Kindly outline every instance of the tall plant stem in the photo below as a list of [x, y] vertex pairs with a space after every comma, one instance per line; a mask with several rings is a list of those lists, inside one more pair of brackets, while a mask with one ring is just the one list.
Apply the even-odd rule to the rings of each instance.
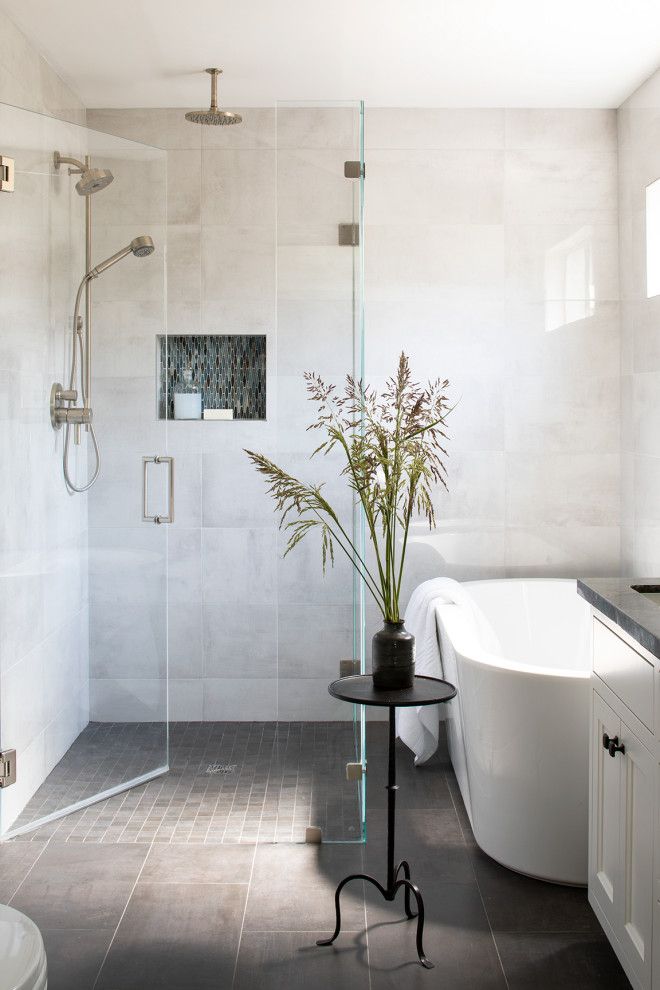
[[364, 487], [358, 479], [353, 459], [348, 445], [342, 432], [339, 428], [337, 424], [334, 424], [335, 434], [344, 450], [356, 491], [360, 500], [366, 519], [375, 553], [381, 586], [385, 586], [385, 580], [374, 522], [370, 507], [367, 500], [364, 496]]
[[[336, 520], [339, 529], [345, 538], [352, 551], [347, 550], [342, 541], [334, 530], [315, 508], [311, 508], [313, 512], [322, 523], [327, 527], [335, 541], [361, 575], [380, 609], [384, 613], [384, 602], [375, 582], [368, 569], [354, 545], [353, 541], [348, 536], [340, 523]], [[361, 567], [356, 567], [355, 558], [360, 562]]]

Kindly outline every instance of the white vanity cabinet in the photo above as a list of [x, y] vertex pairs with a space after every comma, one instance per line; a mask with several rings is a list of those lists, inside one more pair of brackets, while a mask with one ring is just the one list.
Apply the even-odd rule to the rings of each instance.
[[604, 616], [593, 613], [593, 658], [590, 772], [589, 899], [634, 988], [660, 990], [660, 845], [657, 840], [658, 810], [657, 804], [660, 739], [656, 734], [655, 713], [657, 709], [656, 684], [660, 684], [660, 662]]

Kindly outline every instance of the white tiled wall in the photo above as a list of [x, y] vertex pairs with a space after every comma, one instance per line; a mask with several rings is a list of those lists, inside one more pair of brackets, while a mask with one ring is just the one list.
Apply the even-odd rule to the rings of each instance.
[[56, 73], [46, 61], [32, 46], [4, 12], [0, 12], [0, 102], [14, 106], [51, 115], [80, 124], [85, 124], [85, 109], [80, 100]]
[[660, 148], [657, 139], [660, 122], [660, 71], [637, 90], [618, 110], [620, 243], [622, 327], [621, 353], [622, 373], [622, 508], [623, 560], [626, 569], [637, 576], [654, 576], [660, 568], [660, 502], [658, 498], [660, 471], [660, 336], [658, 331], [660, 316], [660, 295], [647, 298], [646, 275], [646, 244], [645, 191], [647, 185], [660, 177]]
[[[53, 175], [52, 154], [56, 146], [70, 154], [83, 154], [85, 132], [60, 120], [50, 120], [12, 108], [0, 107], [1, 152], [16, 159], [15, 192], [0, 195], [0, 222], [4, 245], [0, 260], [0, 504], [0, 748], [18, 749], [18, 781], [0, 795], [0, 833], [7, 829], [38, 786], [74, 740], [88, 719], [87, 565], [87, 498], [70, 498], [65, 492], [61, 469], [61, 437], [53, 435], [47, 407], [51, 382], [64, 379], [73, 279], [82, 266], [83, 206], [67, 174]], [[84, 122], [84, 108], [4, 15], [0, 15], [0, 102]]]
[[[239, 128], [208, 129], [186, 123], [182, 111], [89, 111], [90, 126], [168, 148], [168, 217], [167, 328], [172, 332], [267, 333], [268, 343], [267, 418], [266, 422], [168, 423], [169, 447], [176, 459], [176, 520], [168, 530], [171, 718], [277, 718], [279, 677], [298, 669], [302, 685], [288, 694], [312, 704], [319, 717], [347, 714], [327, 696], [327, 681], [336, 674], [339, 657], [352, 653], [352, 574], [342, 565], [324, 583], [317, 553], [306, 547], [282, 563], [276, 517], [263, 483], [244, 453], [245, 446], [285, 460], [292, 470], [310, 472], [304, 456], [311, 439], [304, 431], [310, 416], [302, 374], [308, 367], [335, 376], [351, 369], [353, 356], [353, 251], [337, 247], [337, 222], [352, 220], [352, 188], [343, 175], [343, 160], [354, 157], [355, 126], [351, 113], [322, 111], [329, 132], [317, 131], [317, 111], [242, 110], [244, 121]], [[145, 323], [134, 333], [135, 292], [129, 287], [115, 307], [97, 316], [96, 387], [100, 429], [110, 450], [117, 449], [116, 486], [97, 487], [90, 495], [91, 541], [96, 527], [128, 525], [139, 503], [139, 477], [126, 477], [125, 443], [117, 441], [128, 429], [131, 416], [146, 417], [158, 434], [154, 404], [139, 408], [140, 394], [153, 388], [156, 326]], [[92, 651], [92, 712], [99, 717], [124, 717], [114, 672]], [[99, 629], [111, 625], [113, 649], [125, 652], [137, 669], [136, 649], [145, 630], [132, 634], [129, 615], [119, 629], [108, 596], [99, 608]], [[314, 633], [326, 599], [337, 624], [325, 613], [322, 649]], [[296, 660], [304, 641], [309, 652], [302, 666]], [[102, 565], [102, 581], [113, 587], [113, 578]], [[118, 206], [107, 198], [108, 222]], [[111, 411], [118, 397], [126, 413]]]
[[[614, 111], [367, 110], [367, 371], [377, 383], [392, 371], [402, 348], [419, 376], [449, 376], [458, 405], [450, 420], [449, 494], [440, 494], [438, 533], [415, 527], [407, 592], [419, 581], [442, 572], [463, 578], [527, 574], [609, 573], [619, 566], [619, 317], [617, 260], [616, 117]], [[352, 185], [343, 178], [343, 160], [355, 157], [356, 119], [351, 110], [244, 110], [244, 124], [234, 128], [200, 128], [184, 123], [182, 111], [90, 111], [91, 126], [168, 148], [168, 328], [173, 332], [267, 332], [269, 401], [267, 423], [170, 424], [170, 445], [177, 459], [177, 520], [170, 530], [170, 663], [172, 715], [177, 718], [341, 717], [324, 692], [340, 657], [352, 653], [351, 574], [343, 561], [323, 580], [316, 547], [303, 545], [285, 560], [263, 484], [244, 459], [243, 446], [266, 452], [294, 472], [322, 478], [328, 469], [307, 464], [309, 410], [300, 376], [311, 368], [336, 381], [352, 366], [351, 252], [336, 247], [336, 223], [352, 220]], [[97, 344], [108, 375], [153, 374], [153, 337], [133, 337], [117, 309], [120, 336], [130, 347], [130, 363], [108, 337]], [[587, 253], [588, 279], [579, 261]]]
[[[409, 354], [417, 375], [449, 377], [457, 406], [449, 420], [449, 493], [439, 495], [439, 531], [430, 535], [421, 523], [415, 534], [407, 591], [419, 581], [444, 572], [460, 579], [523, 575], [568, 575], [615, 572], [619, 564], [619, 335], [616, 190], [617, 160], [615, 111], [588, 110], [367, 110], [367, 373], [373, 377], [388, 374], [402, 348]], [[569, 271], [576, 242], [590, 252], [592, 277], [577, 284]]]

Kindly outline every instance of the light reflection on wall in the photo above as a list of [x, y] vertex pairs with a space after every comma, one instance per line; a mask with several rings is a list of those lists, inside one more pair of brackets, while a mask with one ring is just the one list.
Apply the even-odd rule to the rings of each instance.
[[589, 226], [585, 226], [547, 251], [545, 258], [545, 331], [549, 332], [571, 323], [593, 316], [595, 309], [595, 290], [593, 264], [593, 229]]

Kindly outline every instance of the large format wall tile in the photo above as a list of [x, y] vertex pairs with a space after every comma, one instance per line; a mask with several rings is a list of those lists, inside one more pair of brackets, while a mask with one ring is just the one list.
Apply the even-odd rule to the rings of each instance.
[[446, 108], [420, 109], [369, 108], [366, 115], [365, 145], [368, 152], [374, 149], [408, 149], [413, 150], [478, 149], [495, 150], [504, 147], [505, 111], [500, 109], [468, 109]]
[[275, 605], [269, 604], [231, 602], [223, 604], [204, 604], [202, 610], [203, 648], [203, 676], [213, 678], [273, 678], [278, 676], [278, 614]]
[[273, 529], [203, 528], [202, 533], [202, 597], [205, 602], [274, 604], [277, 599], [276, 564], [277, 535]]
[[[371, 187], [368, 203], [369, 225], [490, 224], [500, 224], [503, 220], [504, 169], [505, 161], [504, 152], [497, 150], [448, 150], [436, 151], [407, 149], [399, 151], [372, 150], [369, 154], [369, 183]], [[407, 185], [411, 195], [401, 197], [400, 190]]]
[[617, 157], [615, 149], [594, 151], [570, 148], [561, 150], [544, 148], [536, 150], [507, 150], [505, 170], [505, 208], [507, 221], [513, 223], [578, 223], [582, 224], [617, 223]]
[[528, 150], [560, 150], [575, 149], [611, 152], [615, 146], [617, 126], [616, 115], [609, 110], [590, 110], [570, 109], [508, 109], [504, 112], [507, 149]]
[[265, 150], [204, 150], [202, 157], [201, 198], [201, 220], [204, 225], [217, 226], [274, 226], [276, 211], [276, 184], [275, 152]]
[[660, 126], [660, 73], [655, 73], [623, 104], [618, 113], [619, 184], [619, 248], [620, 252], [622, 408], [621, 412], [623, 565], [630, 574], [655, 574], [660, 566], [660, 531], [657, 504], [658, 481], [660, 477], [660, 450], [657, 433], [660, 412], [656, 392], [657, 378], [660, 367], [660, 349], [657, 326], [660, 309], [660, 296], [647, 298], [645, 195], [647, 185], [660, 176], [660, 154], [656, 137]]

